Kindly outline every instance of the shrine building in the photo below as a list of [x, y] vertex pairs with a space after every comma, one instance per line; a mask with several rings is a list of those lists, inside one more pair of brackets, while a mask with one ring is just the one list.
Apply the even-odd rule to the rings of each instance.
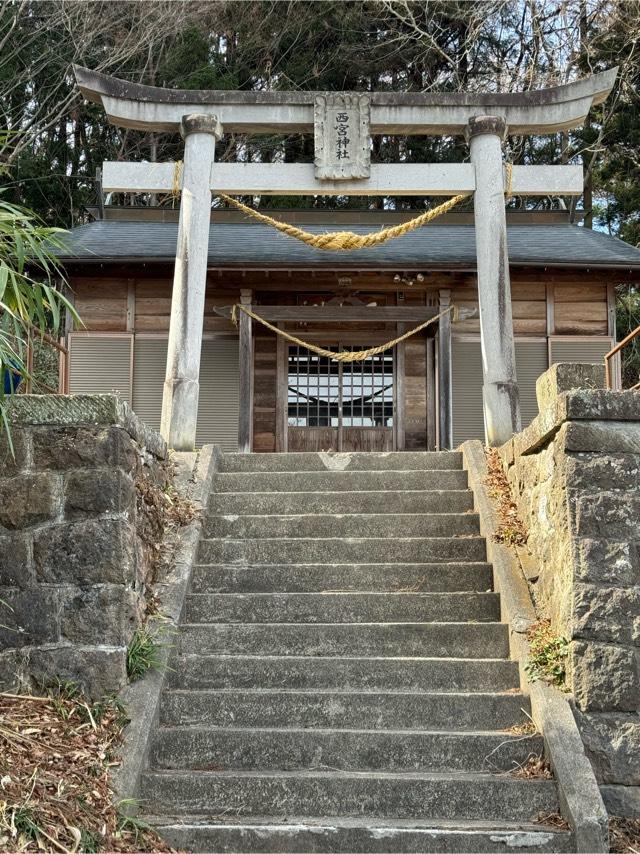
[[[239, 301], [244, 290], [256, 312], [301, 338], [333, 347], [362, 347], [384, 342], [433, 313], [443, 301], [478, 311], [473, 214], [452, 213], [425, 228], [376, 248], [345, 254], [321, 252], [246, 219], [240, 212], [216, 210], [212, 213], [203, 333], [197, 443], [219, 442], [227, 451], [237, 449], [239, 396], [238, 329], [219, 312]], [[300, 349], [253, 323], [252, 449], [256, 451], [434, 449], [438, 442], [439, 397], [435, 325], [381, 356], [343, 366]], [[104, 217], [73, 230], [65, 262], [76, 307], [86, 327], [69, 333], [64, 389], [70, 392], [118, 392], [147, 423], [159, 429], [166, 360], [178, 212], [159, 208], [104, 208]], [[640, 282], [640, 251], [605, 234], [569, 224], [568, 213], [561, 211], [507, 215], [513, 324], [523, 426], [536, 415], [535, 380], [553, 361], [601, 362], [615, 337], [614, 287], [620, 282]], [[479, 318], [472, 316], [451, 324], [451, 351], [453, 444], [484, 436]], [[344, 226], [363, 234], [404, 218], [391, 212], [322, 212], [278, 211], [278, 216], [317, 231]]]

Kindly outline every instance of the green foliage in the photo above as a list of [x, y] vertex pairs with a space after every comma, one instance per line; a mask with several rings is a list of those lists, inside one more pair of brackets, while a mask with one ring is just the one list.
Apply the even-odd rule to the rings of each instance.
[[148, 671], [153, 669], [157, 670], [163, 668], [162, 649], [165, 645], [158, 640], [162, 630], [156, 625], [151, 627], [149, 622], [136, 630], [128, 646], [126, 664], [127, 674], [130, 681], [136, 681], [144, 676]]
[[84, 854], [97, 854], [100, 850], [101, 838], [98, 834], [86, 829], [81, 829], [80, 834], [80, 841], [79, 850]]
[[62, 245], [62, 233], [60, 229], [44, 226], [36, 215], [22, 207], [0, 198], [0, 428], [8, 429], [4, 383], [5, 370], [24, 377], [28, 376], [26, 342], [29, 337], [37, 336], [48, 330], [55, 336], [62, 330], [66, 310], [79, 322], [79, 318], [70, 302], [55, 286], [64, 276], [54, 251]]
[[11, 818], [11, 826], [19, 837], [28, 840], [38, 840], [41, 833], [41, 829], [35, 821], [34, 812], [30, 807], [24, 805], [14, 809]]
[[542, 680], [557, 686], [564, 686], [566, 673], [566, 660], [569, 650], [569, 645], [566, 639], [553, 633], [550, 622], [546, 620], [541, 620], [528, 629], [527, 635], [530, 645], [529, 659], [524, 669], [530, 682]]
[[127, 833], [132, 833], [136, 844], [142, 835], [151, 830], [151, 826], [146, 822], [135, 815], [131, 814], [131, 810], [139, 808], [139, 802], [135, 799], [126, 799], [119, 802], [116, 806], [118, 811], [117, 830], [118, 834]]

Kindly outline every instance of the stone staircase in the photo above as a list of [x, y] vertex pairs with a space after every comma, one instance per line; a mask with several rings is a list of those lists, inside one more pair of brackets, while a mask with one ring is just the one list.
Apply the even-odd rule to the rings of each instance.
[[559, 810], [554, 781], [519, 777], [512, 772], [543, 750], [540, 736], [510, 730], [527, 722], [528, 703], [519, 690], [517, 663], [509, 660], [508, 628], [500, 622], [500, 608], [460, 454], [454, 453], [224, 455], [214, 485], [173, 664], [162, 698], [160, 719], [140, 794], [147, 817], [173, 846], [192, 851], [235, 852], [556, 852], [572, 850], [572, 834], [536, 820]]

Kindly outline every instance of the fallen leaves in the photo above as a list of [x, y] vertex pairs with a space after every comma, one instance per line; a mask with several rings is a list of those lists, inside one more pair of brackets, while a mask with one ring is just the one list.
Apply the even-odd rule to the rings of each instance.
[[616, 854], [640, 854], [640, 820], [627, 818], [618, 816], [612, 816], [609, 823], [610, 839], [610, 851]]
[[526, 762], [516, 768], [511, 772], [512, 776], [522, 779], [553, 779], [553, 774], [550, 765], [541, 755], [531, 754], [528, 758]]
[[126, 718], [120, 705], [114, 699], [91, 705], [75, 694], [71, 686], [61, 686], [61, 690], [48, 697], [40, 697], [0, 694], [0, 848], [3, 852], [56, 851], [66, 854], [82, 851], [134, 852], [143, 850], [170, 851], [164, 842], [137, 820], [123, 817], [114, 803], [108, 779], [109, 767], [117, 763], [116, 750]]
[[498, 529], [493, 533], [492, 538], [495, 542], [517, 546], [525, 546], [529, 535], [518, 515], [517, 507], [512, 498], [508, 482], [498, 453], [495, 448], [485, 448], [487, 468], [487, 474], [484, 481], [488, 488], [490, 496], [496, 501], [500, 523]]

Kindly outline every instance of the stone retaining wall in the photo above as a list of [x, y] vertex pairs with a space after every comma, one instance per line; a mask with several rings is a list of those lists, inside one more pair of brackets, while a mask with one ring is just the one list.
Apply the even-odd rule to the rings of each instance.
[[576, 716], [587, 751], [600, 783], [640, 786], [640, 679], [639, 675], [640, 613], [640, 393], [604, 391], [604, 368], [592, 365], [555, 365], [538, 380], [537, 392], [540, 414], [531, 425], [499, 450], [521, 517], [529, 531], [528, 547], [537, 560], [538, 577], [532, 580], [532, 590], [539, 614], [550, 618], [555, 632], [570, 640], [568, 686], [573, 693]]
[[126, 647], [143, 614], [152, 561], [150, 550], [139, 534], [145, 527], [137, 486], [142, 479], [164, 484], [166, 447], [162, 439], [139, 422], [129, 408], [112, 395], [82, 396], [22, 396], [11, 401], [13, 456], [5, 432], [0, 437], [0, 689], [8, 690], [20, 687], [36, 688], [56, 678], [76, 681], [94, 698], [119, 690], [126, 681]]

